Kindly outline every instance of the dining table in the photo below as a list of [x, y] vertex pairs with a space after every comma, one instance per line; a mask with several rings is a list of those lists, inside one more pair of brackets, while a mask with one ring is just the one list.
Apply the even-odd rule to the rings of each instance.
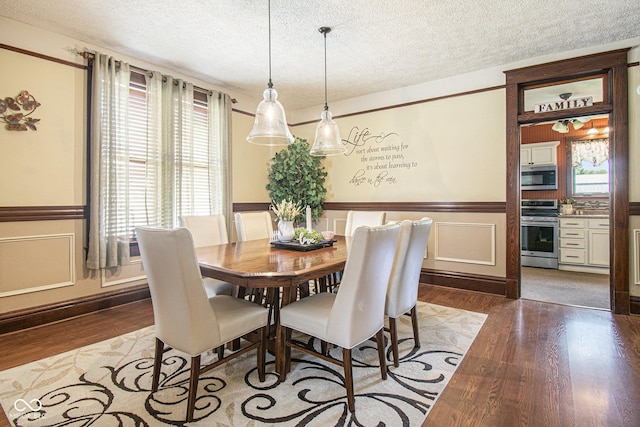
[[[309, 250], [302, 248], [291, 249], [283, 246], [295, 247], [295, 245], [281, 245], [269, 239], [259, 239], [195, 248], [200, 269], [203, 276], [221, 280], [239, 286], [241, 296], [248, 294], [257, 289], [277, 291], [277, 297], [270, 302], [275, 313], [274, 322], [278, 321], [277, 314], [280, 308], [298, 299], [298, 288], [300, 284], [326, 277], [343, 270], [346, 262], [350, 238], [342, 236], [334, 236], [333, 241], [320, 248]], [[285, 354], [281, 355], [276, 354], [276, 371], [281, 375], [286, 368], [287, 360], [290, 356], [290, 349], [287, 348]], [[270, 333], [270, 345], [275, 346], [275, 333]]]

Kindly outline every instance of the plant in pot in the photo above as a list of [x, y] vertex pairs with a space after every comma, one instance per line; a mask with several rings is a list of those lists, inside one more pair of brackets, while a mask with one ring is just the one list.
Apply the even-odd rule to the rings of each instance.
[[568, 215], [573, 214], [573, 204], [575, 203], [575, 199], [571, 198], [567, 198], [565, 199], [560, 199], [560, 209], [559, 207], [560, 214]]
[[278, 238], [280, 241], [287, 242], [292, 240], [295, 234], [294, 223], [295, 218], [302, 212], [302, 208], [291, 200], [284, 199], [279, 203], [272, 203], [271, 207], [278, 221]]
[[326, 194], [324, 185], [327, 173], [321, 162], [322, 157], [311, 156], [309, 152], [310, 148], [307, 140], [296, 137], [294, 142], [277, 153], [271, 160], [271, 165], [266, 188], [272, 201], [290, 201], [301, 208], [293, 220], [300, 225], [306, 221], [305, 210], [308, 205], [311, 210], [311, 217], [315, 221], [320, 217], [323, 211], [322, 207]]

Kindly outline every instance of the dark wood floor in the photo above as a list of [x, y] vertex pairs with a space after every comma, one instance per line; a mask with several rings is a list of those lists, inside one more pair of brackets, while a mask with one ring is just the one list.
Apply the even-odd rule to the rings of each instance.
[[[468, 353], [429, 415], [424, 426], [563, 426], [640, 426], [640, 316], [613, 316], [610, 312], [522, 300], [511, 300], [491, 295], [423, 285], [420, 291], [420, 300], [489, 314], [487, 320]], [[0, 336], [0, 370], [23, 364], [126, 333], [153, 324], [153, 315], [150, 301], [146, 300], [53, 324]], [[9, 426], [7, 419], [0, 415], [0, 425]]]

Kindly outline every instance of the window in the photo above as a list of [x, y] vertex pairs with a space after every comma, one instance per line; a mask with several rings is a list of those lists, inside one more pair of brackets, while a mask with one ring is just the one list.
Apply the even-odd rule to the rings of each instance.
[[[129, 93], [129, 222], [131, 238], [135, 226], [144, 225], [162, 227], [177, 225], [177, 217], [181, 215], [206, 215], [211, 213], [211, 198], [222, 197], [214, 192], [218, 186], [211, 184], [210, 164], [215, 164], [220, 155], [218, 147], [209, 145], [209, 120], [206, 96], [196, 96], [193, 102], [183, 102], [182, 107], [188, 111], [180, 113], [179, 108], [175, 108], [173, 113], [176, 117], [174, 124], [173, 163], [175, 180], [171, 182], [175, 203], [172, 218], [162, 218], [168, 212], [162, 209], [164, 187], [158, 184], [155, 180], [163, 180], [162, 168], [168, 168], [172, 161], [167, 162], [167, 153], [163, 154], [163, 148], [157, 136], [160, 130], [155, 128], [149, 118], [148, 92], [143, 81], [133, 75]], [[182, 122], [182, 130], [178, 129]]]
[[176, 227], [179, 215], [228, 214], [228, 160], [230, 96], [217, 92], [204, 93], [194, 88], [193, 84], [158, 73], [142, 73], [131, 70], [129, 64], [96, 52], [90, 65], [92, 86], [90, 91], [91, 121], [89, 166], [90, 178], [88, 251], [86, 265], [90, 270], [128, 264], [130, 256], [130, 243], [136, 226]]
[[147, 210], [146, 205], [147, 196], [152, 200], [157, 199], [158, 195], [153, 193], [147, 194], [146, 182], [147, 176], [147, 170], [151, 165], [152, 161], [147, 159], [147, 136], [146, 91], [144, 86], [138, 85], [132, 83], [130, 87], [129, 100], [129, 197], [130, 236], [133, 234], [133, 227], [140, 225], [158, 226], [160, 222], [157, 213], [152, 210]]
[[572, 195], [577, 196], [609, 195], [609, 141], [606, 137], [600, 139], [572, 141], [571, 146], [571, 159], [572, 171], [571, 175], [572, 191]]

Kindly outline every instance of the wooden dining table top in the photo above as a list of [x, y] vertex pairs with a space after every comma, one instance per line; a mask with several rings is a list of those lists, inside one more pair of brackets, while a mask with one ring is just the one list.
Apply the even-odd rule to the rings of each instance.
[[343, 270], [347, 258], [349, 239], [342, 236], [335, 236], [333, 246], [307, 251], [301, 251], [275, 248], [268, 239], [252, 240], [197, 248], [196, 252], [202, 275], [249, 288], [288, 287], [296, 286], [303, 281], [310, 280]]

